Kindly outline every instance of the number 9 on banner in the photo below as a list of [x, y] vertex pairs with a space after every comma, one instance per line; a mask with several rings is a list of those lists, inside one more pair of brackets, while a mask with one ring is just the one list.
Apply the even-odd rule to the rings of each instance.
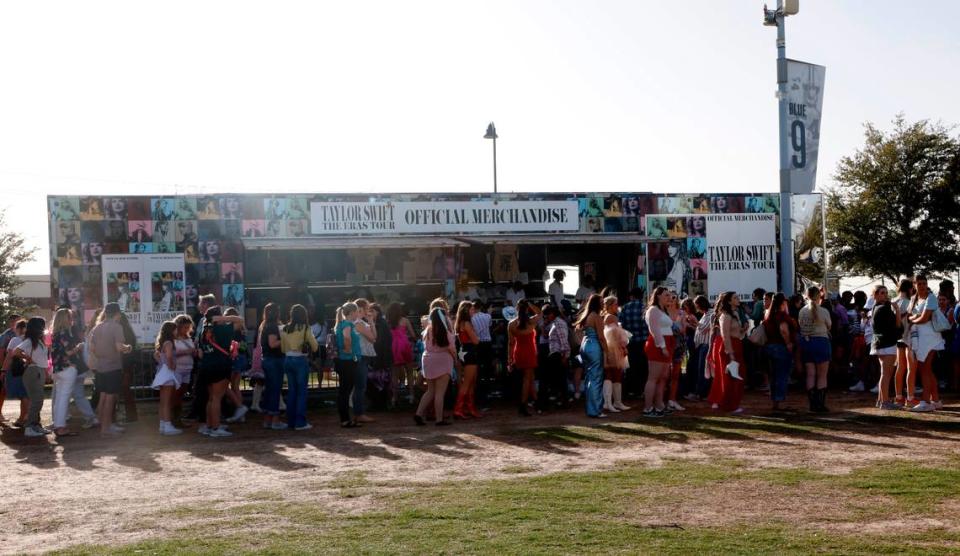
[[792, 147], [795, 153], [792, 157], [792, 163], [794, 168], [804, 168], [806, 165], [806, 144], [805, 127], [803, 121], [798, 119], [793, 121], [791, 127], [791, 137]]

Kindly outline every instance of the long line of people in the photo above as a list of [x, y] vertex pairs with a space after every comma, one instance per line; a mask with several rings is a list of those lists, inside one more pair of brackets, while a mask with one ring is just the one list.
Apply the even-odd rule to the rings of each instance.
[[[335, 325], [329, 330], [301, 304], [292, 305], [283, 323], [278, 305], [267, 302], [250, 351], [243, 319], [234, 308], [222, 308], [211, 295], [201, 299], [199, 320], [183, 314], [162, 325], [155, 344], [156, 373], [151, 386], [159, 392], [159, 434], [176, 435], [196, 419], [198, 432], [214, 438], [232, 436], [228, 424], [244, 421], [247, 411], [240, 390], [241, 376], [247, 375], [254, 390], [251, 408], [263, 414], [263, 429], [308, 431], [307, 398], [313, 361], [330, 361], [338, 379], [337, 405], [340, 425], [350, 429], [374, 421], [367, 413], [368, 382], [384, 392], [383, 404], [396, 408], [402, 392], [411, 405], [418, 390], [423, 392], [413, 416], [417, 425], [483, 418], [491, 382], [502, 378], [501, 391], [514, 390], [519, 415], [528, 416], [570, 406], [583, 397], [586, 416], [597, 418], [632, 409], [624, 401], [642, 398], [644, 417], [656, 418], [687, 409], [679, 403], [706, 401], [714, 410], [739, 414], [746, 386], [769, 391], [773, 411], [782, 411], [791, 383], [803, 383], [811, 412], [827, 412], [828, 377], [855, 382], [848, 390], [859, 393], [873, 383], [880, 410], [934, 411], [942, 407], [939, 391], [960, 379], [960, 334], [954, 334], [960, 312], [949, 281], [942, 282], [938, 296], [929, 289], [925, 275], [900, 282], [895, 299], [880, 285], [870, 295], [846, 292], [834, 301], [812, 286], [803, 297], [756, 290], [752, 307], [746, 307], [735, 292], [723, 292], [712, 306], [704, 295], [681, 300], [676, 292], [657, 286], [645, 301], [643, 290], [633, 289], [622, 308], [616, 295], [585, 294], [577, 312], [556, 287], [543, 306], [520, 296], [506, 311], [505, 373], [497, 373], [492, 315], [480, 301], [462, 301], [452, 313], [445, 299], [434, 299], [418, 333], [397, 302], [385, 310], [365, 299], [350, 300], [338, 308]], [[83, 428], [99, 427], [102, 436], [119, 436], [125, 429], [114, 421], [117, 398], [125, 390], [126, 356], [135, 350], [118, 304], [110, 303], [101, 311], [85, 337], [69, 308], [56, 310], [49, 332], [44, 319], [12, 316], [0, 340], [4, 398], [20, 399], [20, 415], [14, 424], [28, 436], [75, 435], [66, 424], [71, 399], [83, 417]], [[40, 419], [48, 367], [54, 381], [52, 428], [43, 428]], [[84, 379], [93, 374], [97, 409], [85, 397]], [[182, 415], [187, 394], [192, 398], [192, 415]]]

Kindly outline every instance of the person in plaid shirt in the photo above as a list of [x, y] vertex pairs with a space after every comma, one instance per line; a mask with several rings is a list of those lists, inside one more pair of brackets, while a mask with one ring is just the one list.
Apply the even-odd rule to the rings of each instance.
[[555, 306], [548, 306], [544, 311], [544, 327], [547, 332], [549, 349], [546, 365], [546, 371], [539, 383], [539, 389], [537, 397], [539, 410], [544, 410], [553, 398], [558, 407], [565, 407], [567, 403], [567, 375], [568, 363], [571, 350], [569, 339], [569, 324], [560, 316], [560, 312]]
[[643, 347], [649, 333], [644, 316], [645, 307], [643, 301], [644, 291], [640, 288], [633, 288], [629, 294], [629, 301], [621, 307], [620, 318], [621, 326], [632, 334], [628, 346], [628, 358], [630, 366], [627, 370], [624, 380], [624, 386], [627, 398], [635, 398], [642, 392], [647, 379], [648, 366]]

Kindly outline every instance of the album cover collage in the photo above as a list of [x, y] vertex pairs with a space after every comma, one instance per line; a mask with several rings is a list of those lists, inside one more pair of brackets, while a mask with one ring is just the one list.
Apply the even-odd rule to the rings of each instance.
[[[106, 254], [184, 253], [187, 274], [171, 281], [165, 286], [153, 281], [154, 298], [159, 304], [170, 300], [170, 306], [194, 306], [199, 294], [212, 293], [241, 307], [244, 299], [242, 237], [279, 237], [307, 235], [309, 207], [306, 197], [270, 197], [200, 196], [171, 198], [124, 197], [53, 197], [50, 202], [52, 283], [60, 303], [79, 309], [91, 310], [102, 305], [101, 257]], [[120, 288], [109, 284], [127, 283], [129, 276], [108, 278], [108, 288]], [[133, 308], [139, 303], [139, 297], [130, 292], [124, 299]]]
[[[244, 297], [243, 238], [309, 236], [309, 205], [316, 196], [210, 195], [170, 197], [51, 197], [49, 203], [51, 230], [51, 261], [53, 289], [62, 304], [90, 309], [102, 306], [102, 278], [99, 261], [104, 254], [183, 253], [186, 265], [182, 295], [188, 309], [194, 306], [199, 295], [213, 292], [220, 299], [242, 305]], [[672, 247], [652, 245], [650, 282], [678, 279], [667, 250], [692, 263], [685, 278], [687, 286], [696, 291], [706, 279], [707, 265], [701, 263], [706, 247], [703, 220], [694, 217], [670, 217], [674, 214], [692, 215], [710, 213], [779, 212], [779, 195], [711, 195], [608, 194], [576, 196], [582, 233], [640, 233], [655, 239], [669, 239]], [[570, 199], [569, 195], [511, 195], [503, 198], [528, 199]], [[444, 200], [442, 196], [397, 196], [397, 200]], [[647, 221], [651, 229], [644, 230], [646, 214], [664, 215]]]

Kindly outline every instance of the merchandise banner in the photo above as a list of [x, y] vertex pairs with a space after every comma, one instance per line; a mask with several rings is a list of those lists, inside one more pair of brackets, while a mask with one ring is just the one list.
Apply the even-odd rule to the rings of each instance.
[[826, 67], [793, 60], [787, 60], [787, 126], [786, 130], [790, 156], [787, 163], [790, 171], [790, 185], [792, 193], [803, 194], [812, 193], [815, 187], [820, 133], [825, 71]]
[[310, 203], [311, 219], [311, 233], [315, 235], [334, 234], [403, 234], [534, 232], [578, 232], [580, 227], [577, 200], [549, 201], [502, 201], [480, 200], [474, 201], [407, 202], [379, 203], [345, 202], [314, 202]]
[[153, 344], [162, 323], [186, 312], [183, 254], [132, 254], [112, 255], [104, 254], [102, 258], [102, 273], [103, 295], [105, 303], [116, 302], [130, 322], [141, 344]]
[[722, 292], [735, 291], [743, 302], [751, 300], [753, 290], [759, 287], [769, 291], [777, 291], [777, 254], [776, 213], [740, 213], [736, 214], [682, 214], [666, 216], [648, 215], [646, 223], [651, 239], [661, 239], [665, 241], [649, 244], [647, 248], [647, 282], [650, 288], [664, 286], [685, 296], [707, 295], [712, 304]]

